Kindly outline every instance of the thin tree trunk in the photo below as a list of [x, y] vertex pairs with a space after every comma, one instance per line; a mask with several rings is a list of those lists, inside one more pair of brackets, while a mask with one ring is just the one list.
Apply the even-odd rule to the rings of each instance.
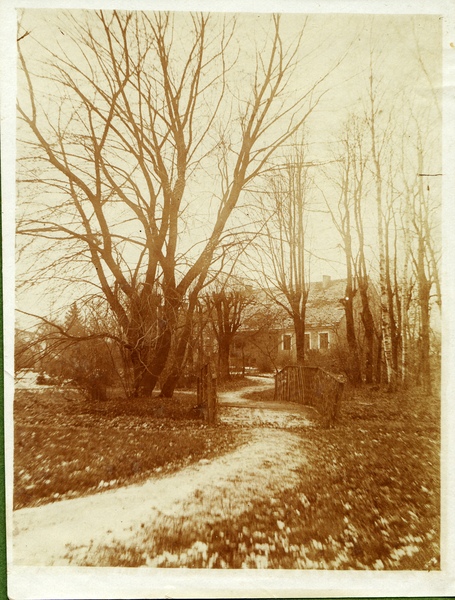
[[409, 332], [408, 309], [408, 290], [407, 273], [405, 270], [403, 277], [401, 306], [402, 314], [402, 383], [407, 386], [409, 379]]
[[[364, 370], [365, 378], [365, 382], [369, 384], [373, 383], [374, 375], [374, 352], [375, 330], [374, 320], [370, 305], [369, 294], [369, 282], [365, 254], [365, 248], [364, 231], [362, 213], [362, 198], [363, 170], [365, 167], [365, 160], [361, 159], [358, 164], [358, 168], [356, 172], [354, 196], [354, 207], [355, 227], [358, 239], [358, 249], [357, 270], [358, 289], [361, 301], [361, 318], [366, 342], [364, 351], [365, 359], [365, 365]], [[359, 140], [358, 144], [359, 152], [361, 149], [361, 145]], [[358, 163], [354, 162], [354, 166]]]
[[[358, 385], [361, 381], [361, 370], [357, 344], [353, 306], [353, 301], [355, 292], [353, 282], [352, 263], [353, 265], [352, 248], [351, 225], [351, 214], [349, 202], [349, 186], [350, 162], [348, 161], [346, 168], [346, 175], [343, 188], [343, 200], [344, 208], [345, 226], [340, 229], [343, 237], [347, 271], [347, 280], [344, 304], [346, 320], [346, 333], [350, 356], [353, 366], [351, 373], [351, 381], [354, 385]], [[356, 194], [357, 190], [353, 193]]]
[[420, 369], [422, 378], [423, 388], [426, 393], [431, 393], [432, 389], [431, 374], [430, 351], [430, 312], [429, 310], [430, 284], [425, 280], [420, 282], [419, 299], [421, 315], [421, 367]]
[[389, 222], [387, 222], [385, 229], [385, 264], [386, 278], [387, 300], [387, 309], [389, 317], [390, 325], [391, 348], [393, 369], [398, 374], [398, 352], [397, 333], [397, 329], [394, 314], [394, 297], [391, 280], [390, 267], [391, 260], [390, 256], [389, 235]]
[[361, 381], [361, 372], [360, 363], [355, 328], [355, 324], [353, 306], [354, 291], [352, 283], [352, 275], [351, 256], [346, 255], [348, 268], [347, 271], [347, 281], [344, 304], [346, 319], [346, 331], [347, 341], [351, 357], [353, 360], [353, 368], [351, 374], [351, 380], [354, 385], [358, 385]]
[[395, 228], [394, 255], [394, 296], [396, 307], [396, 337], [395, 341], [397, 350], [397, 371], [400, 381], [402, 380], [402, 365], [401, 361], [402, 355], [401, 351], [403, 334], [402, 315], [401, 300], [402, 302], [398, 281], [397, 252], [397, 233]]
[[406, 195], [404, 199], [404, 213], [402, 223], [404, 242], [404, 257], [401, 284], [401, 321], [402, 325], [401, 330], [401, 339], [402, 343], [401, 350], [402, 357], [401, 362], [401, 374], [402, 384], [407, 385], [410, 379], [410, 362], [409, 349], [410, 331], [408, 310], [409, 310], [411, 294], [409, 282], [409, 264], [411, 256], [411, 242], [409, 233], [410, 221], [411, 193], [403, 173], [406, 190]]
[[381, 333], [377, 341], [377, 348], [376, 367], [375, 380], [378, 385], [382, 383], [382, 367], [383, 345], [383, 331], [381, 327]]
[[373, 383], [374, 350], [375, 329], [373, 316], [371, 312], [368, 294], [368, 279], [363, 276], [359, 278], [359, 290], [362, 306], [361, 317], [366, 340], [365, 355], [365, 380], [367, 384]]
[[[422, 378], [423, 388], [426, 393], [431, 393], [431, 387], [430, 340], [430, 301], [431, 281], [430, 276], [427, 276], [425, 268], [425, 234], [426, 236], [425, 222], [428, 216], [424, 214], [425, 206], [425, 202], [423, 184], [423, 178], [419, 177], [419, 215], [420, 227], [418, 231], [418, 265], [417, 269], [419, 292], [419, 302], [421, 322], [421, 360], [420, 369]], [[419, 152], [419, 173], [421, 173], [423, 168], [423, 155], [421, 149]]]
[[421, 348], [420, 373], [424, 391], [431, 394], [431, 376], [430, 353], [430, 295], [431, 283], [428, 279], [425, 272], [424, 255], [424, 241], [421, 236], [419, 240], [418, 257], [418, 275], [419, 297], [419, 304], [421, 324], [420, 336]]
[[382, 333], [383, 347], [387, 371], [388, 390], [393, 392], [396, 388], [396, 371], [394, 370], [393, 359], [392, 331], [391, 318], [389, 308], [386, 278], [386, 267], [384, 249], [382, 223], [382, 209], [378, 201], [378, 215], [379, 223], [378, 234], [380, 238], [380, 279], [381, 301], [382, 325]]

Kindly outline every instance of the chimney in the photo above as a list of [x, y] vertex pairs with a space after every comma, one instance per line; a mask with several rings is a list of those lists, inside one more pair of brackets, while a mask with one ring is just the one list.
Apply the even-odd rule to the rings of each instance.
[[327, 275], [324, 275], [323, 278], [323, 282], [322, 286], [323, 290], [327, 289], [329, 286], [331, 282], [331, 277]]

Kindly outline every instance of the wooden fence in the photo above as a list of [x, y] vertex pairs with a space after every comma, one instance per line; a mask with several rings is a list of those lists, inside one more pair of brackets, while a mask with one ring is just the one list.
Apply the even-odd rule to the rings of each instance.
[[275, 375], [275, 391], [274, 400], [280, 402], [295, 402], [300, 404], [304, 404], [304, 367], [296, 366], [286, 366]]
[[209, 363], [203, 366], [197, 379], [197, 392], [198, 408], [203, 411], [204, 419], [210, 424], [216, 423], [218, 405], [217, 392], [217, 383], [215, 371]]
[[281, 402], [294, 402], [315, 408], [322, 417], [327, 426], [331, 426], [336, 420], [344, 388], [344, 383], [340, 382], [334, 375], [319, 367], [287, 366], [277, 373], [275, 377], [275, 400]]

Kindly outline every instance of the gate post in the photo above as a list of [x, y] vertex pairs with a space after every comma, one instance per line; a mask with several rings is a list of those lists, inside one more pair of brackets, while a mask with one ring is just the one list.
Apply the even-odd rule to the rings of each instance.
[[217, 401], [217, 385], [216, 372], [210, 363], [208, 363], [201, 368], [197, 383], [197, 397], [199, 406], [202, 410], [204, 416], [204, 420], [211, 424], [216, 423], [218, 402]]
[[216, 422], [217, 412], [217, 383], [216, 372], [210, 364], [207, 375], [208, 381], [208, 396], [207, 400], [208, 404], [208, 423], [212, 424]]

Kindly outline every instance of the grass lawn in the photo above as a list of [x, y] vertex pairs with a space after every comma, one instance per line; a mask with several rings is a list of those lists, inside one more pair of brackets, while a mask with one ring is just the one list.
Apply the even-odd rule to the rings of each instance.
[[347, 393], [339, 423], [334, 429], [301, 430], [301, 449], [308, 457], [308, 463], [299, 471], [300, 481], [295, 488], [276, 494], [265, 501], [251, 498], [250, 509], [235, 519], [210, 517], [197, 527], [183, 518], [160, 530], [144, 531], [143, 545], [104, 548], [104, 559], [109, 566], [147, 566], [210, 568], [300, 568], [320, 569], [435, 570], [440, 568], [439, 544], [440, 490], [440, 426], [439, 401], [414, 391], [389, 394], [365, 388]]
[[14, 509], [33, 506], [64, 498], [75, 497], [144, 480], [154, 474], [169, 473], [204, 458], [210, 458], [233, 449], [244, 440], [231, 429], [223, 426], [209, 427], [199, 420], [196, 410], [193, 419], [182, 419], [183, 412], [197, 403], [195, 394], [182, 392], [175, 402], [158, 398], [153, 401], [138, 400], [133, 407], [121, 398], [93, 405], [71, 390], [44, 389], [35, 391], [17, 390], [15, 396]]

